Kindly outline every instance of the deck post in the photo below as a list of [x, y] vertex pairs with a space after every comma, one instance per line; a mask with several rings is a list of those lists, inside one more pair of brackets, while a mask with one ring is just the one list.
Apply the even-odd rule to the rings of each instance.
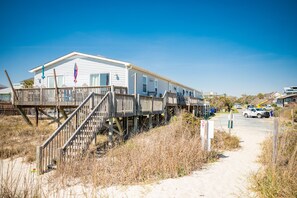
[[[60, 117], [60, 111], [58, 107], [56, 108], [57, 110], [57, 118], [59, 121]], [[58, 121], [58, 126], [59, 128], [60, 124]]]
[[136, 133], [138, 132], [138, 118], [139, 117], [135, 116], [133, 118], [133, 128], [134, 126], [133, 132]]
[[113, 119], [114, 118], [110, 117], [108, 122], [109, 124], [108, 140], [108, 145], [111, 147], [113, 144]]
[[55, 89], [55, 94], [56, 100], [57, 104], [56, 102], [57, 106], [58, 106], [59, 101], [58, 94], [58, 86], [56, 77], [56, 73], [55, 69], [53, 69], [54, 75]]
[[35, 123], [37, 128], [38, 126], [38, 120], [39, 114], [38, 116], [39, 111], [38, 113], [38, 109], [39, 108], [35, 107]]
[[42, 165], [42, 156], [43, 158], [42, 153], [42, 148], [41, 146], [37, 146], [36, 149], [36, 166], [37, 172], [39, 175], [43, 174]]
[[112, 116], [115, 117], [116, 117], [116, 100], [114, 88], [114, 85], [112, 85], [111, 88], [111, 98], [112, 106], [111, 104], [112, 108], [112, 112], [111, 110], [112, 113]]
[[153, 128], [152, 119], [152, 114], [149, 114], [149, 129]]
[[125, 136], [128, 137], [129, 137], [129, 117], [126, 117], [126, 132]]
[[164, 112], [164, 120], [165, 124], [167, 124], [168, 118], [168, 107], [165, 107]]

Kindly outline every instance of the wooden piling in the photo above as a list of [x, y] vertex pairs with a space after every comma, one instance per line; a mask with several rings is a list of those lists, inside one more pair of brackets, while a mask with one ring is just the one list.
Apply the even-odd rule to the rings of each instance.
[[153, 128], [152, 119], [152, 114], [149, 114], [149, 129]]
[[109, 119], [109, 123], [108, 121], [109, 125], [108, 140], [108, 145], [111, 146], [113, 145], [113, 119], [111, 116]]
[[38, 109], [39, 108], [35, 107], [35, 123], [37, 128], [38, 126], [38, 120], [39, 114], [38, 116], [39, 111], [38, 113]]
[[277, 159], [277, 152], [278, 140], [277, 142], [278, 138], [278, 121], [276, 117], [274, 120], [273, 140], [273, 151], [272, 162], [275, 166], [276, 165]]

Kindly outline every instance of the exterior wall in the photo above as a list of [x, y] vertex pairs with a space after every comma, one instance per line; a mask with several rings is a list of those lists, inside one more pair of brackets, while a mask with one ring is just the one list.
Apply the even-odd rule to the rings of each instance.
[[43, 85], [43, 86], [48, 87], [48, 76], [53, 76], [53, 69], [55, 68], [57, 76], [64, 75], [63, 86], [70, 87], [75, 86], [74, 79], [74, 66], [76, 62], [78, 69], [78, 73], [76, 86], [84, 86], [82, 85], [90, 86], [90, 74], [110, 73], [110, 85], [121, 86], [127, 86], [126, 69], [124, 65], [114, 63], [106, 62], [88, 58], [76, 56], [77, 57], [70, 58], [53, 65], [45, 68], [45, 77], [44, 81], [41, 77], [43, 72], [40, 70], [35, 73], [34, 80], [34, 85], [39, 87]]
[[[134, 92], [134, 75], [136, 72], [137, 76], [137, 94], [145, 95], [149, 94], [143, 92], [143, 84], [142, 79], [143, 75], [147, 76], [147, 91], [150, 92], [154, 92], [155, 88], [154, 86], [154, 82], [157, 78], [158, 82], [158, 91], [157, 96], [160, 96], [160, 94], [164, 95], [165, 91], [170, 91], [174, 93], [178, 93], [182, 94], [184, 89], [185, 91], [185, 96], [188, 96], [190, 91], [193, 93], [193, 96], [202, 98], [202, 93], [195, 90], [179, 86], [173, 83], [169, 83], [169, 81], [164, 80], [142, 72], [133, 69], [129, 69], [128, 72], [129, 85], [128, 90], [129, 94], [133, 94]], [[188, 91], [188, 94], [186, 94], [186, 91]], [[174, 88], [176, 88], [176, 92], [175, 90]]]
[[[193, 96], [202, 98], [202, 94], [199, 92], [192, 89], [189, 89], [168, 81], [140, 71], [133, 69], [127, 69], [124, 64], [112, 63], [105, 61], [96, 59], [88, 58], [81, 56], [77, 55], [70, 58], [61, 61], [57, 63], [45, 68], [45, 79], [41, 78], [42, 74], [41, 70], [35, 72], [34, 81], [34, 87], [48, 87], [48, 77], [54, 77], [53, 70], [55, 68], [57, 77], [63, 76], [63, 79], [59, 86], [72, 87], [72, 86], [90, 86], [90, 78], [91, 74], [109, 73], [110, 79], [110, 85], [121, 86], [128, 87], [128, 93], [133, 95], [134, 91], [134, 74], [137, 73], [137, 94], [148, 95], [148, 92], [155, 92], [155, 80], [159, 81], [158, 82], [157, 95], [159, 97], [164, 95], [165, 91], [170, 91], [176, 93], [183, 94], [184, 89], [184, 96], [189, 96], [191, 91]], [[143, 91], [143, 75], [147, 76], [147, 91], [145, 94]], [[77, 64], [78, 70], [77, 83], [75, 85], [74, 80], [74, 65]]]
[[[133, 69], [129, 69], [128, 72], [129, 86], [128, 90], [129, 94], [134, 94], [134, 78], [135, 72], [137, 75], [137, 94], [146, 95], [149, 93], [147, 92], [154, 92], [155, 90], [154, 81], [157, 80], [158, 80], [157, 96], [158, 96], [159, 98], [160, 94], [164, 95], [165, 91], [168, 90], [168, 82], [150, 75], [142, 73], [142, 72]], [[145, 94], [143, 91], [143, 75], [147, 76], [147, 91]]]

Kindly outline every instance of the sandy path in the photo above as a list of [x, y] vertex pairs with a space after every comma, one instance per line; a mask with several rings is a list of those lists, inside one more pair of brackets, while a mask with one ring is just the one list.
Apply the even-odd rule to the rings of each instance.
[[[240, 137], [242, 148], [237, 151], [227, 152], [223, 153], [225, 157], [221, 158], [218, 162], [207, 165], [203, 170], [195, 171], [191, 175], [181, 178], [164, 180], [154, 184], [142, 186], [116, 187], [109, 187], [104, 194], [114, 197], [240, 197], [246, 197], [249, 193], [247, 189], [249, 174], [259, 168], [259, 164], [255, 162], [260, 152], [260, 143], [271, 133], [272, 127], [272, 119], [260, 119], [254, 118], [246, 119], [240, 114], [235, 114], [235, 119], [234, 128], [232, 132]], [[212, 119], [215, 121], [215, 128], [227, 130], [227, 115], [223, 114]]]

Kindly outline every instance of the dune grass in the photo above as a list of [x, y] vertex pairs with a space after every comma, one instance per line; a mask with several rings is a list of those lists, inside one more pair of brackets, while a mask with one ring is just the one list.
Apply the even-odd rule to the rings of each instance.
[[[251, 189], [257, 193], [259, 197], [272, 198], [276, 197], [285, 198], [297, 198], [297, 132], [297, 125], [293, 129], [292, 125], [288, 125], [285, 118], [281, 117], [283, 121], [280, 128], [281, 130], [277, 140], [278, 144], [277, 151], [277, 159], [276, 164], [272, 163], [272, 158], [273, 146], [272, 137], [265, 140], [262, 144], [262, 152], [259, 157], [259, 161], [262, 165], [260, 170], [252, 175], [250, 181], [251, 185]], [[282, 114], [288, 117], [286, 112]]]
[[36, 146], [42, 143], [54, 130], [54, 125], [48, 125], [48, 121], [41, 120], [38, 127], [34, 127], [30, 126], [26, 123], [24, 121], [21, 116], [0, 116], [0, 159], [3, 159], [15, 156], [20, 156], [25, 157], [26, 161], [30, 162], [35, 161], [36, 150]]
[[[108, 151], [105, 157], [97, 159], [92, 156], [64, 165], [56, 173], [55, 177], [58, 176], [65, 181], [71, 181], [75, 178], [79, 178], [82, 182], [91, 183], [95, 186], [128, 185], [129, 184], [148, 183], [168, 178], [174, 178], [184, 176], [189, 174], [195, 170], [199, 170], [205, 163], [215, 161], [218, 155], [217, 149], [211, 152], [201, 151], [200, 138], [200, 119], [196, 118], [190, 114], [183, 113], [182, 115], [172, 118], [171, 123], [165, 126], [161, 126], [137, 135], [126, 142]], [[233, 145], [236, 143], [222, 143], [222, 141], [229, 141], [231, 138], [224, 138], [229, 134], [225, 133], [222, 135], [216, 135], [216, 137], [225, 137], [216, 139], [214, 148], [219, 148], [223, 150], [227, 148], [230, 149], [239, 147], [239, 139], [236, 146]], [[220, 146], [215, 145], [220, 144]]]

